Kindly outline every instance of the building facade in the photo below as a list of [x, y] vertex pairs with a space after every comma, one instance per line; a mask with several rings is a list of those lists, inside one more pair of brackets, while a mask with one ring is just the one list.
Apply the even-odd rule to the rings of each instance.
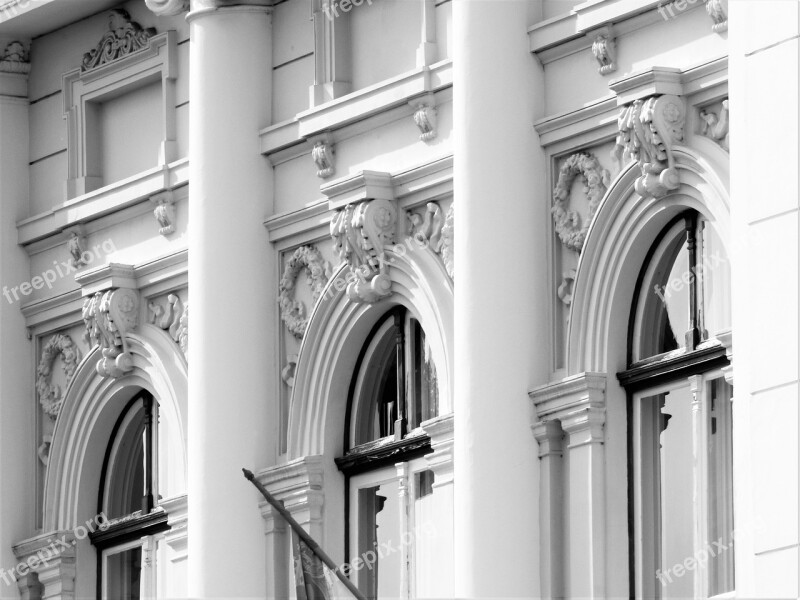
[[[366, 598], [799, 598], [798, 470], [798, 90], [800, 3], [794, 0], [589, 0], [4, 0], [0, 13], [0, 599], [314, 598], [291, 527], [244, 477], [246, 467], [324, 549]], [[334, 597], [352, 598], [326, 570], [316, 582]]]

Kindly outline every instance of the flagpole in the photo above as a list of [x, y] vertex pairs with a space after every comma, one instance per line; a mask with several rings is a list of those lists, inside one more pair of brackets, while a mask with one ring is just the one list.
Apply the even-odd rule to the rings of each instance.
[[253, 473], [247, 469], [243, 468], [242, 470], [246, 479], [250, 481], [260, 492], [269, 504], [282, 516], [292, 529], [321, 560], [354, 595], [359, 600], [368, 600], [349, 579], [343, 574], [335, 563], [319, 545], [291, 515], [285, 508], [282, 503], [275, 499], [255, 477]]

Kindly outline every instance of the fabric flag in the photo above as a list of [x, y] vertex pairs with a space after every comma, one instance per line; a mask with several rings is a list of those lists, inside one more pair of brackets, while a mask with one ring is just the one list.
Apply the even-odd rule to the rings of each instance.
[[293, 531], [292, 531], [295, 580], [298, 600], [332, 600], [333, 596], [325, 572], [325, 566], [302, 539]]

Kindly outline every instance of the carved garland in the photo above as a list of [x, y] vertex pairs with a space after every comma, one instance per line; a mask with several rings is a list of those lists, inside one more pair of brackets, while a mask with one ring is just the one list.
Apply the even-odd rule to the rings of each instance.
[[64, 363], [63, 369], [68, 382], [74, 374], [81, 357], [79, 349], [67, 334], [55, 334], [44, 347], [37, 371], [36, 387], [41, 405], [46, 414], [54, 421], [57, 417], [63, 401], [60, 387], [51, 383], [52, 371], [56, 359], [61, 356]]
[[84, 54], [81, 71], [85, 72], [114, 61], [148, 46], [149, 40], [156, 32], [154, 28], [143, 29], [138, 23], [132, 22], [129, 14], [124, 9], [115, 9], [110, 12], [108, 20], [108, 30], [103, 36], [95, 48]]
[[314, 303], [320, 297], [330, 276], [330, 267], [316, 247], [312, 246], [302, 246], [297, 248], [287, 264], [280, 282], [278, 299], [282, 318], [287, 328], [296, 338], [301, 339], [305, 333], [307, 325], [306, 310], [302, 302], [295, 299], [294, 294], [297, 279], [300, 273], [305, 271], [313, 296]]
[[[607, 189], [608, 172], [604, 170], [595, 156], [588, 153], [578, 153], [572, 155], [565, 160], [560, 169], [557, 183], [554, 189], [553, 202], [551, 210], [556, 231], [564, 247], [581, 253], [589, 227], [599, 205]], [[568, 208], [571, 193], [571, 189], [575, 179], [579, 174], [582, 178], [589, 201], [588, 214], [582, 226], [580, 216], [577, 211]]]

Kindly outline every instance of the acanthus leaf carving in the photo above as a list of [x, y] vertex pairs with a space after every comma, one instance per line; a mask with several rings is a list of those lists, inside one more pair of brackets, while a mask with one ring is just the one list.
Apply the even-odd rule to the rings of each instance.
[[305, 332], [307, 325], [306, 310], [304, 304], [295, 298], [295, 292], [297, 279], [301, 272], [305, 272], [315, 303], [322, 293], [331, 275], [330, 266], [316, 247], [306, 245], [297, 248], [285, 267], [279, 286], [279, 293], [278, 300], [280, 308], [281, 317], [287, 328], [296, 338], [301, 339]]
[[148, 309], [150, 314], [149, 322], [168, 332], [171, 338], [178, 343], [185, 356], [188, 339], [188, 303], [185, 305], [177, 294], [168, 294], [166, 303], [162, 304], [155, 301], [148, 302]]
[[683, 140], [683, 129], [685, 121], [685, 108], [681, 97], [666, 94], [637, 100], [621, 109], [618, 121], [617, 154], [621, 154], [620, 164], [623, 164], [622, 156], [627, 155], [637, 162], [641, 171], [641, 176], [636, 180], [635, 189], [642, 196], [652, 195], [657, 198], [663, 197], [666, 193], [679, 187], [680, 181], [673, 153], [673, 147]]
[[96, 293], [85, 298], [82, 314], [86, 328], [85, 339], [90, 346], [98, 345], [102, 350], [102, 358], [97, 364], [96, 370], [101, 376], [118, 378], [133, 369], [133, 358], [129, 351], [126, 335], [135, 330], [138, 325], [138, 312], [139, 300], [137, 291], [124, 288], [119, 288]]
[[331, 235], [334, 241], [334, 247], [341, 261], [346, 262], [350, 271], [347, 293], [351, 301], [373, 303], [391, 294], [391, 280], [388, 273], [386, 252], [394, 246], [397, 230], [398, 212], [394, 201], [383, 199], [373, 199], [354, 204], [349, 204], [336, 212], [331, 222]]
[[598, 63], [598, 72], [602, 75], [606, 75], [617, 70], [616, 59], [616, 50], [615, 41], [609, 31], [603, 31], [595, 36], [592, 46], [592, 52]]
[[123, 9], [114, 9], [109, 13], [107, 30], [95, 48], [84, 54], [80, 72], [86, 72], [119, 59], [148, 46], [150, 38], [157, 32], [153, 28], [143, 29], [138, 23], [131, 21], [130, 15]]
[[701, 134], [716, 142], [724, 149], [729, 151], [729, 100], [726, 99], [722, 101], [718, 114], [716, 114], [707, 108], [700, 110], [699, 115], [702, 122]]
[[22, 74], [28, 74], [31, 68], [28, 51], [22, 43], [18, 41], [13, 41], [6, 46], [0, 59], [0, 72]]
[[[552, 212], [555, 229], [563, 245], [567, 248], [581, 253], [589, 227], [602, 199], [606, 192], [610, 173], [602, 167], [595, 155], [581, 152], [569, 156], [560, 167], [558, 180], [553, 192]], [[577, 211], [568, 208], [573, 184], [577, 176], [583, 177], [584, 190], [588, 198], [588, 215], [581, 226], [581, 218]]]
[[58, 415], [63, 401], [61, 388], [51, 383], [53, 369], [56, 359], [60, 356], [63, 362], [63, 370], [68, 382], [74, 374], [81, 359], [80, 351], [69, 335], [59, 333], [51, 337], [45, 345], [37, 369], [36, 387], [40, 403], [45, 413], [54, 421]]

